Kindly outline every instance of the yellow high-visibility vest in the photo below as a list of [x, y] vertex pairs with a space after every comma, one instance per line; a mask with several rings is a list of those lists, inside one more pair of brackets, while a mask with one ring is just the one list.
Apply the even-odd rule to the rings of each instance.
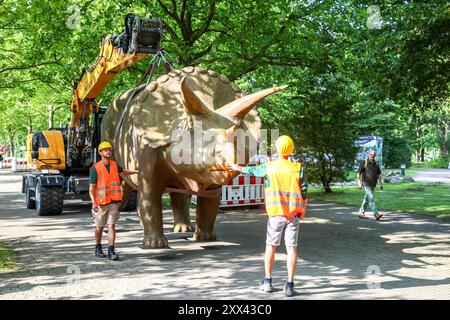
[[301, 163], [293, 163], [285, 159], [279, 159], [267, 163], [266, 172], [270, 183], [269, 187], [265, 187], [265, 203], [267, 214], [270, 216], [277, 216], [282, 215], [289, 219], [297, 215], [303, 217], [306, 207], [306, 200], [303, 199], [300, 187], [301, 183], [300, 179]]

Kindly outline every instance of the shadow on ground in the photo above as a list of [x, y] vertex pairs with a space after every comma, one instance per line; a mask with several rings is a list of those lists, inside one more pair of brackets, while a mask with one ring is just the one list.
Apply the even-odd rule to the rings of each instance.
[[[286, 278], [286, 256], [284, 247], [279, 248], [273, 276], [276, 292], [269, 295], [258, 291], [258, 283], [263, 275], [263, 257], [266, 219], [263, 210], [232, 210], [218, 215], [215, 229], [218, 236], [217, 242], [196, 242], [191, 239], [192, 233], [173, 233], [171, 210], [166, 210], [164, 216], [164, 230], [172, 249], [145, 250], [140, 248], [143, 235], [136, 212], [123, 213], [118, 225], [117, 246], [122, 261], [116, 262], [93, 257], [93, 224], [89, 204], [72, 203], [67, 205], [62, 216], [40, 217], [25, 209], [21, 194], [1, 192], [0, 200], [0, 240], [9, 244], [21, 257], [18, 269], [0, 274], [0, 296], [15, 299], [251, 299], [285, 299], [281, 289]], [[299, 264], [297, 272], [296, 287], [299, 293], [294, 299], [360, 299], [380, 296], [389, 299], [412, 298], [413, 292], [420, 296], [449, 300], [450, 266], [450, 225], [436, 219], [387, 212], [383, 221], [357, 219], [355, 207], [316, 202], [311, 204], [306, 218], [302, 220], [299, 239]], [[196, 221], [193, 211], [190, 221]]]

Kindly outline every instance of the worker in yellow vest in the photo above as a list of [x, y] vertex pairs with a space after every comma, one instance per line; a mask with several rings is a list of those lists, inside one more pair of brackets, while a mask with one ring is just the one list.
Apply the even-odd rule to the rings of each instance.
[[272, 279], [272, 271], [275, 259], [276, 248], [280, 245], [283, 232], [286, 234], [284, 238], [287, 252], [287, 265], [288, 277], [283, 290], [286, 296], [292, 296], [295, 294], [294, 287], [294, 279], [297, 263], [297, 245], [299, 226], [299, 221], [304, 215], [306, 211], [307, 199], [307, 185], [302, 165], [299, 163], [293, 163], [287, 159], [294, 151], [294, 142], [289, 136], [280, 136], [275, 143], [277, 151], [279, 156], [277, 160], [264, 163], [258, 166], [250, 167], [242, 167], [236, 164], [230, 165], [228, 169], [265, 178], [265, 205], [268, 216], [265, 257], [265, 276], [260, 284], [260, 289], [266, 292], [273, 292]]
[[99, 144], [98, 151], [101, 157], [100, 161], [94, 164], [90, 170], [89, 183], [89, 192], [92, 203], [92, 211], [96, 225], [95, 234], [96, 247], [95, 248], [95, 256], [103, 258], [107, 256], [103, 252], [101, 242], [103, 228], [108, 224], [108, 257], [112, 260], [119, 260], [119, 256], [115, 251], [114, 247], [116, 234], [115, 226], [120, 216], [119, 206], [122, 200], [122, 193], [120, 177], [135, 174], [138, 172], [125, 170], [119, 166], [115, 161], [111, 160], [112, 156], [112, 146], [109, 142], [105, 141]]

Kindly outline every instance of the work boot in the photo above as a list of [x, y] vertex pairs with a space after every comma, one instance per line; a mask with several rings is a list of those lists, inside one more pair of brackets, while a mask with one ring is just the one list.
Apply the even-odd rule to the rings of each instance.
[[261, 281], [260, 286], [260, 290], [266, 292], [271, 292], [273, 291], [272, 282], [272, 278], [265, 278]]
[[286, 281], [283, 291], [286, 296], [289, 297], [294, 296], [295, 294], [294, 288], [294, 284], [295, 283]]
[[101, 244], [97, 244], [95, 248], [95, 256], [98, 257], [103, 258], [107, 256], [103, 253], [103, 252]]
[[115, 261], [119, 260], [119, 255], [115, 253], [114, 246], [112, 245], [110, 245], [108, 249], [108, 256], [110, 260], [115, 260]]

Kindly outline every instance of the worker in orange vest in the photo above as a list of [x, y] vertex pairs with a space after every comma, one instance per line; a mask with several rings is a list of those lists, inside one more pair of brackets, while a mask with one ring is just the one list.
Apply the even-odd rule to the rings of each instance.
[[272, 271], [275, 259], [276, 248], [280, 245], [283, 232], [286, 234], [284, 238], [287, 252], [287, 265], [288, 277], [283, 290], [286, 296], [292, 296], [295, 294], [294, 287], [294, 279], [297, 263], [297, 245], [299, 226], [299, 221], [305, 214], [307, 202], [307, 185], [302, 166], [300, 163], [294, 163], [288, 160], [289, 156], [294, 152], [294, 142], [289, 136], [280, 136], [276, 142], [276, 148], [279, 156], [277, 160], [264, 163], [258, 166], [250, 167], [242, 167], [236, 164], [230, 165], [228, 169], [265, 178], [265, 204], [268, 217], [265, 256], [265, 276], [260, 284], [260, 290], [267, 292], [272, 292]]
[[116, 234], [115, 226], [120, 216], [119, 206], [122, 200], [122, 193], [120, 177], [132, 175], [137, 173], [137, 171], [128, 171], [117, 165], [115, 161], [111, 160], [112, 154], [112, 146], [109, 142], [105, 141], [99, 144], [98, 151], [101, 157], [100, 161], [94, 164], [90, 170], [89, 183], [89, 192], [92, 203], [92, 211], [96, 225], [95, 234], [96, 247], [95, 248], [95, 256], [103, 258], [107, 256], [103, 252], [101, 243], [103, 228], [108, 224], [108, 257], [112, 260], [119, 260], [119, 256], [115, 251], [114, 247]]

